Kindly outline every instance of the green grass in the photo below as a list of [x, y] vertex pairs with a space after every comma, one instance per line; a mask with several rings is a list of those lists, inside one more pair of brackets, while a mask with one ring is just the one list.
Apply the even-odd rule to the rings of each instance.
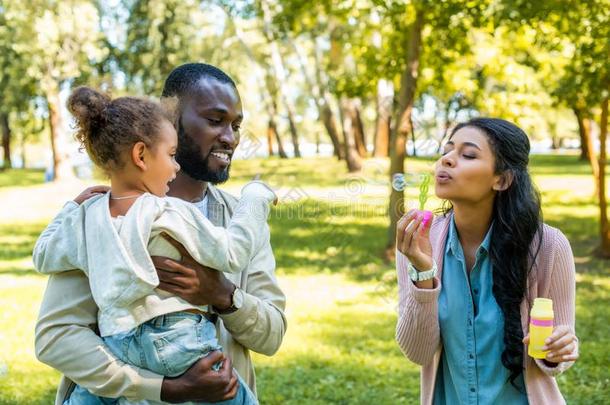
[[[268, 159], [235, 162], [230, 183], [223, 187], [235, 192], [255, 174], [259, 174], [275, 188], [284, 200], [271, 214], [272, 242], [276, 256], [279, 281], [288, 298], [287, 314], [289, 325], [283, 346], [273, 358], [254, 354], [260, 398], [263, 404], [384, 404], [417, 403], [419, 392], [419, 368], [404, 358], [394, 342], [396, 315], [396, 285], [394, 267], [381, 259], [387, 232], [387, 161], [375, 160], [366, 161], [362, 174], [348, 175], [343, 164], [332, 159], [308, 159], [290, 160]], [[73, 198], [87, 184], [55, 185], [34, 185], [31, 172], [12, 171], [0, 173], [0, 199], [3, 203], [0, 221], [0, 322], [5, 326], [0, 334], [0, 404], [47, 404], [52, 402], [59, 374], [36, 361], [33, 352], [33, 329], [46, 278], [33, 272], [30, 253], [37, 236], [66, 199]], [[574, 156], [533, 156], [532, 172], [542, 192], [545, 221], [561, 229], [571, 242], [577, 266], [577, 332], [581, 340], [581, 358], [573, 368], [557, 379], [569, 403], [583, 404], [604, 403], [610, 384], [607, 369], [610, 353], [610, 264], [591, 255], [597, 243], [599, 213], [594, 199], [589, 167]], [[418, 172], [433, 167], [432, 159], [407, 159], [407, 171]], [[417, 188], [407, 189], [407, 204], [417, 200]], [[433, 198], [429, 204], [432, 209], [439, 202]]]
[[38, 185], [44, 183], [44, 169], [8, 169], [4, 170], [0, 170], [0, 188], [5, 187], [22, 187]]

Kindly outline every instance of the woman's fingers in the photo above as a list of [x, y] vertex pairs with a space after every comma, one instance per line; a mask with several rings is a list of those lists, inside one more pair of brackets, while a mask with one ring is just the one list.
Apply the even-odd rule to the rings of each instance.
[[411, 222], [415, 212], [415, 210], [410, 210], [404, 215], [400, 218], [397, 224], [397, 246], [402, 253], [406, 253], [402, 248], [404, 244], [405, 236], [405, 230]]
[[[551, 343], [545, 343], [542, 349], [544, 351], [556, 351], [574, 342], [574, 335], [570, 333], [567, 333], [562, 335], [558, 338], [556, 340], [552, 340]], [[549, 340], [545, 341], [546, 342]]]
[[416, 246], [413, 242], [413, 236], [418, 228], [422, 220], [422, 217], [418, 212], [408, 224], [404, 232], [403, 248], [405, 249], [404, 251], [409, 253], [413, 253], [413, 251]]
[[578, 359], [579, 355], [577, 351], [573, 350], [570, 353], [562, 354], [547, 353], [546, 360], [554, 363], [558, 363], [570, 361], [575, 361]]
[[566, 355], [572, 354], [576, 349], [576, 345], [573, 343], [569, 343], [569, 344], [559, 349], [551, 351], [548, 352], [546, 356], [547, 359], [552, 361], [553, 358], [559, 358]]

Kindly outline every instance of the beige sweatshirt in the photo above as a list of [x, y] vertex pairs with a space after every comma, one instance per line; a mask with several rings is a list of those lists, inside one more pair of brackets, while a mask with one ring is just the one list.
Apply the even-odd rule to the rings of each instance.
[[[96, 395], [110, 397], [126, 397], [132, 400], [144, 400], [159, 401], [163, 376], [122, 363], [106, 347], [96, 331], [98, 309], [92, 296], [87, 277], [81, 270], [51, 274], [49, 279], [36, 327], [35, 346], [38, 359], [64, 374], [57, 393], [56, 404], [61, 404], [75, 382], [86, 388]], [[243, 305], [235, 312], [220, 316], [217, 326], [219, 342], [232, 360], [235, 368], [254, 392], [256, 388], [254, 369], [249, 354], [250, 350], [272, 356], [279, 348], [286, 330], [286, 320], [284, 314], [285, 298], [274, 276], [275, 263], [268, 235], [261, 241], [262, 247], [256, 251], [243, 271], [239, 273], [226, 273], [227, 278], [240, 288], [236, 291], [243, 297]], [[208, 186], [208, 216], [213, 225], [227, 227], [238, 200], [212, 186]]]

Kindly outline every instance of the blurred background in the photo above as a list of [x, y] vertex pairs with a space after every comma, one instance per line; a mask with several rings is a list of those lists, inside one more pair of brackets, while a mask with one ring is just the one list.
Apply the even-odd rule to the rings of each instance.
[[[38, 235], [65, 202], [87, 186], [106, 182], [74, 140], [72, 120], [64, 105], [72, 88], [84, 83], [118, 96], [130, 94], [158, 98], [169, 71], [185, 62], [203, 62], [217, 65], [235, 79], [243, 101], [245, 119], [230, 181], [223, 188], [234, 193], [257, 173], [277, 191], [283, 202], [273, 210], [270, 219], [279, 280], [288, 297], [289, 328], [282, 349], [272, 358], [254, 355], [262, 404], [382, 404], [417, 403], [419, 396], [419, 368], [403, 357], [393, 340], [397, 300], [393, 253], [395, 222], [406, 208], [417, 207], [421, 174], [430, 173], [440, 149], [455, 124], [476, 116], [494, 116], [515, 122], [529, 134], [532, 146], [531, 171], [542, 195], [545, 222], [561, 229], [571, 242], [577, 266], [577, 333], [581, 340], [581, 360], [557, 380], [569, 403], [591, 404], [608, 402], [610, 345], [610, 231], [607, 213], [607, 140], [610, 85], [610, 0], [485, 1], [293, 0], [196, 1], [192, 0], [0, 0], [0, 125], [2, 136], [0, 163], [0, 329], [0, 404], [51, 404], [60, 374], [36, 361], [33, 351], [33, 328], [46, 280], [32, 269], [31, 251]], [[394, 174], [403, 174], [402, 187], [390, 187]], [[440, 202], [430, 194], [427, 209], [439, 208]]]

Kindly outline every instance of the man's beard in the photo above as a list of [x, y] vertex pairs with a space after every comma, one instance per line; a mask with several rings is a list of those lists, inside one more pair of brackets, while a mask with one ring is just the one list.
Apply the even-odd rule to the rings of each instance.
[[223, 169], [213, 171], [209, 169], [209, 161], [211, 154], [209, 154], [203, 159], [201, 149], [185, 132], [180, 122], [178, 132], [178, 145], [176, 153], [176, 159], [182, 170], [190, 177], [196, 180], [209, 182], [213, 184], [221, 184], [227, 181], [229, 177], [230, 165]]

